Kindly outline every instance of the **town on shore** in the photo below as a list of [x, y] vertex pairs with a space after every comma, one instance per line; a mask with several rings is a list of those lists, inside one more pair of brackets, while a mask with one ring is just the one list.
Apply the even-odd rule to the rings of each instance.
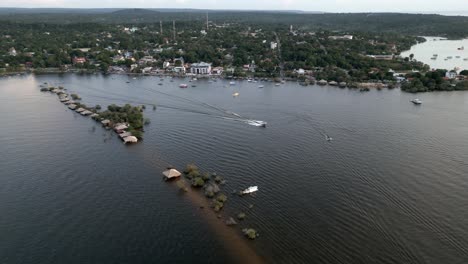
[[[377, 31], [364, 24], [357, 28], [346, 28], [342, 30], [332, 30], [325, 28], [315, 28], [309, 24], [291, 20], [289, 16], [278, 14], [279, 19], [254, 23], [248, 20], [236, 19], [236, 15], [243, 18], [242, 12], [225, 18], [216, 13], [211, 20], [208, 13], [196, 16], [192, 19], [154, 13], [161, 16], [159, 21], [139, 21], [134, 17], [145, 17], [150, 10], [122, 10], [114, 12], [116, 17], [122, 17], [121, 21], [109, 19], [105, 22], [85, 22], [66, 17], [54, 17], [43, 21], [43, 16], [33, 14], [27, 17], [0, 15], [3, 25], [0, 31], [0, 75], [27, 72], [42, 73], [83, 72], [115, 74], [188, 76], [282, 81], [296, 80], [303, 84], [329, 84], [335, 86], [362, 88], [400, 87], [407, 92], [420, 92], [444, 90], [468, 90], [468, 70], [435, 69], [415, 60], [413, 55], [402, 57], [401, 53], [416, 44], [426, 40], [411, 32], [397, 32], [390, 30]], [[398, 17], [392, 17], [381, 23], [398, 23]], [[344, 17], [351, 21], [361, 17]]]

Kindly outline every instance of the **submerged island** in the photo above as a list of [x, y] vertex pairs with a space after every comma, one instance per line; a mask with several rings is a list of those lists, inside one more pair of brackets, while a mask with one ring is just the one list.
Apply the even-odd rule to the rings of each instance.
[[89, 107], [80, 102], [82, 98], [77, 94], [68, 94], [65, 88], [61, 86], [57, 87], [49, 86], [46, 82], [40, 86], [42, 92], [49, 92], [57, 94], [59, 100], [71, 110], [76, 112], [84, 116], [89, 116], [94, 120], [101, 123], [105, 127], [108, 129], [113, 129], [125, 143], [136, 143], [143, 138], [143, 126], [150, 123], [149, 119], [144, 120], [143, 112], [145, 108], [144, 106], [133, 106], [129, 104], [125, 104], [124, 106], [120, 106], [113, 104], [108, 106], [106, 110], [101, 112], [102, 107], [99, 104], [93, 107]]

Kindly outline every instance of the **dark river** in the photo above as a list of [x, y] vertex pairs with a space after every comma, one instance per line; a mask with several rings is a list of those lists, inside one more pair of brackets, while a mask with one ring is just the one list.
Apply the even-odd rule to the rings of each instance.
[[[178, 88], [179, 84], [188, 80], [163, 81], [162, 87], [158, 77], [141, 77], [85, 75], [42, 75], [0, 78], [0, 263], [250, 263], [235, 255], [257, 257], [268, 263], [468, 263], [468, 92], [429, 93], [417, 95], [424, 103], [420, 107], [408, 102], [416, 96], [395, 90], [372, 91], [364, 94], [354, 90], [315, 86], [303, 87], [291, 82], [278, 86], [266, 82], [261, 90], [258, 83], [239, 82], [233, 87], [224, 81], [212, 82], [199, 80], [196, 87]], [[156, 112], [149, 105], [143, 114], [151, 120], [141, 143], [127, 147], [115, 136], [90, 119], [68, 110], [53, 94], [39, 92], [42, 82], [59, 85], [79, 94], [86, 105], [131, 104], [158, 104]], [[216, 172], [228, 181], [222, 190], [230, 197], [219, 221], [209, 208], [202, 209], [196, 192], [186, 196], [180, 193], [174, 183], [163, 183], [161, 172], [170, 164], [182, 170], [189, 162], [195, 162], [203, 171]], [[234, 120], [223, 119], [221, 110], [231, 111], [243, 117], [267, 121], [269, 126], [265, 129]], [[244, 211], [248, 217], [236, 227], [224, 226], [225, 218]], [[255, 242], [243, 239], [241, 228], [254, 227], [261, 235]], [[256, 195], [242, 198], [230, 193], [254, 185], [260, 187]], [[334, 138], [332, 142], [325, 141], [325, 134]]]

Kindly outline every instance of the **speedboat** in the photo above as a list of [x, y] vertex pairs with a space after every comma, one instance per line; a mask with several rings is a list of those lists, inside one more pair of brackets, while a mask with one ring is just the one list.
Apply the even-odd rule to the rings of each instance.
[[242, 193], [243, 195], [253, 193], [258, 191], [258, 186], [252, 186], [248, 188], [243, 191], [241, 191], [241, 195]]
[[330, 142], [331, 140], [332, 142], [333, 138], [328, 136], [329, 135], [325, 135], [326, 140]]
[[423, 102], [419, 99], [418, 98], [411, 100], [412, 103], [416, 105], [421, 105], [422, 103]]
[[188, 85], [186, 84], [180, 84], [179, 87], [182, 88], [188, 88]]
[[264, 121], [254, 120], [250, 120], [247, 122], [249, 125], [253, 125], [254, 126], [266, 128], [267, 124], [268, 123]]

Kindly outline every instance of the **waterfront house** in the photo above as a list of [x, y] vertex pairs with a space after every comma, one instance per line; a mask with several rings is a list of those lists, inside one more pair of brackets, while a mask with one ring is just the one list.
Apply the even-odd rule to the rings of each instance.
[[86, 59], [83, 57], [74, 57], [72, 61], [73, 61], [73, 64], [82, 64], [86, 62]]
[[367, 57], [377, 60], [392, 60], [394, 59], [394, 55], [367, 55]]
[[128, 128], [129, 127], [125, 124], [119, 124], [121, 123], [117, 124], [116, 125], [114, 128], [115, 131], [122, 131]]
[[451, 79], [455, 79], [457, 76], [457, 72], [453, 70], [451, 71], [446, 72], [446, 78]]
[[84, 116], [92, 115], [94, 113], [88, 110], [84, 110], [86, 111], [82, 111], [80, 114]]
[[136, 137], [132, 136], [127, 136], [129, 137], [125, 137], [124, 140], [123, 138], [124, 144], [129, 143], [137, 143], [138, 141], [138, 139]]
[[213, 64], [209, 63], [201, 62], [199, 63], [195, 63], [191, 65], [190, 72], [193, 74], [200, 74], [202, 75], [211, 74], [211, 69], [212, 71], [211, 65]]
[[124, 137], [132, 136], [132, 133], [130, 132], [124, 132], [120, 134], [119, 133], [119, 137], [122, 139], [126, 138]]
[[107, 119], [102, 121], [101, 120], [101, 124], [105, 126], [108, 126], [111, 122], [111, 121]]
[[224, 69], [222, 68], [224, 67], [214, 67], [212, 70], [212, 74], [216, 75], [220, 75], [222, 74]]

